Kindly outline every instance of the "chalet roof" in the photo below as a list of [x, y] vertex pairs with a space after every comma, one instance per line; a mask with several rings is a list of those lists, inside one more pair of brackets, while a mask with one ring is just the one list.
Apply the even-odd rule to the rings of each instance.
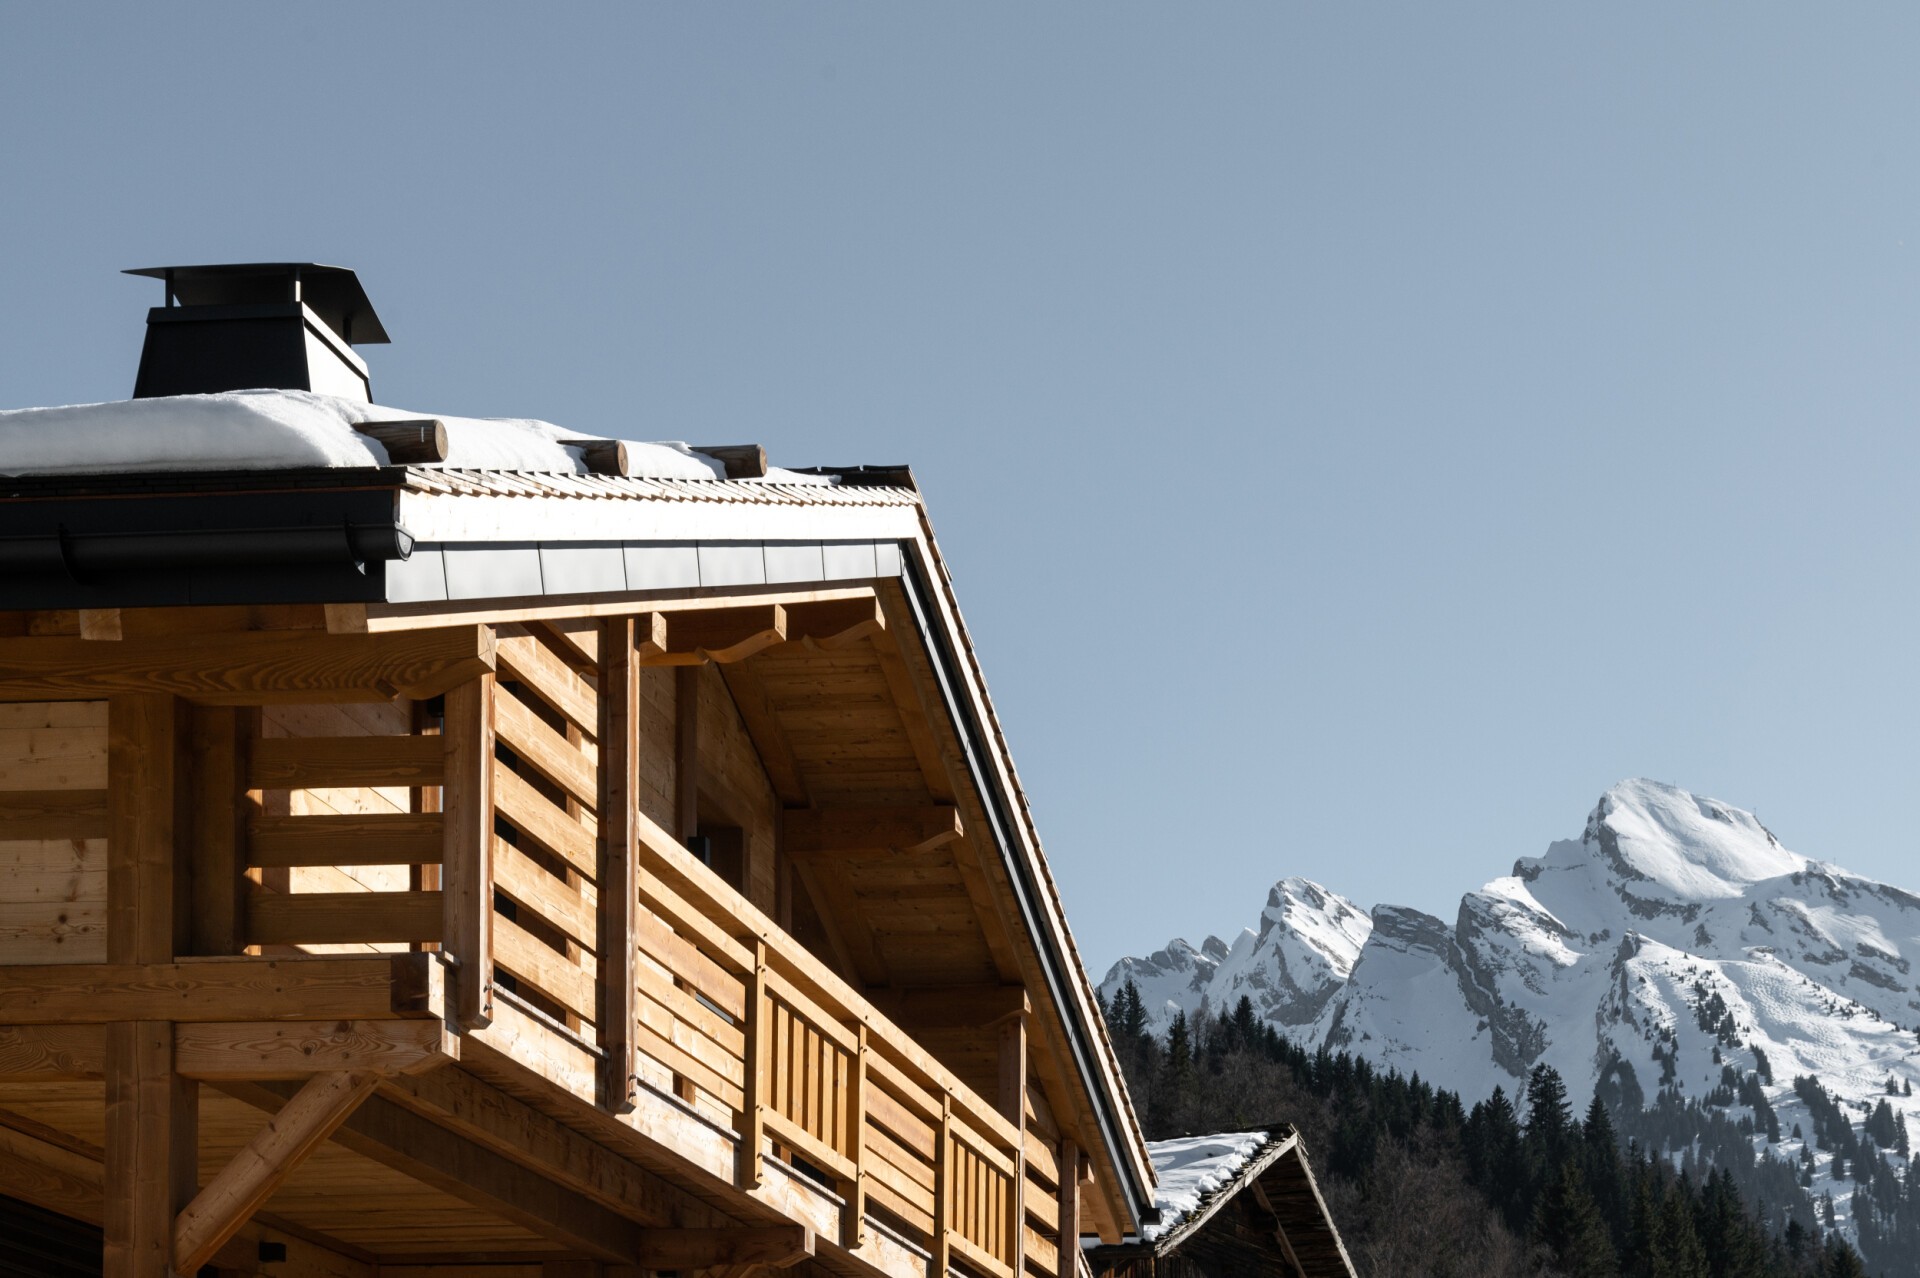
[[1147, 1143], [1157, 1179], [1156, 1202], [1160, 1217], [1118, 1246], [1087, 1245], [1097, 1274], [1105, 1262], [1146, 1252], [1163, 1257], [1176, 1252], [1219, 1212], [1243, 1193], [1254, 1194], [1262, 1211], [1278, 1225], [1302, 1272], [1312, 1278], [1353, 1275], [1352, 1266], [1314, 1177], [1297, 1130], [1283, 1125], [1246, 1131], [1182, 1137]]
[[1041, 848], [1037, 830], [922, 502], [905, 467], [850, 467], [731, 476], [728, 450], [629, 441], [627, 474], [594, 473], [594, 436], [535, 420], [439, 417], [450, 445], [441, 464], [399, 464], [379, 437], [354, 428], [372, 421], [420, 421], [424, 415], [300, 391], [256, 390], [0, 412], [0, 479], [0, 575], [12, 572], [9, 607], [62, 608], [357, 601], [388, 610], [439, 610], [456, 601], [899, 579], [923, 629], [1017, 894], [1020, 916], [1034, 921], [1045, 981], [1068, 1020], [1070, 1067], [1090, 1094], [1107, 1156], [1135, 1211], [1148, 1209], [1152, 1193], [1139, 1127]]

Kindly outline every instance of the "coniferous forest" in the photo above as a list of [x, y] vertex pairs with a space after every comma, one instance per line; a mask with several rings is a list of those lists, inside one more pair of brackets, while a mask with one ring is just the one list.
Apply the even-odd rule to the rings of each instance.
[[1617, 1087], [1582, 1104], [1547, 1065], [1536, 1067], [1519, 1096], [1499, 1090], [1467, 1109], [1459, 1096], [1342, 1053], [1307, 1052], [1287, 1041], [1242, 998], [1232, 1013], [1191, 1024], [1181, 1015], [1163, 1038], [1151, 1035], [1137, 989], [1129, 983], [1105, 1010], [1126, 1078], [1149, 1139], [1290, 1123], [1299, 1129], [1348, 1251], [1363, 1278], [1515, 1278], [1548, 1274], [1570, 1278], [1852, 1278], [1874, 1273], [1845, 1239], [1824, 1227], [1805, 1202], [1756, 1209], [1769, 1186], [1756, 1183], [1751, 1143], [1740, 1146], [1746, 1159], [1699, 1160], [1648, 1153], [1641, 1130], [1655, 1123]]

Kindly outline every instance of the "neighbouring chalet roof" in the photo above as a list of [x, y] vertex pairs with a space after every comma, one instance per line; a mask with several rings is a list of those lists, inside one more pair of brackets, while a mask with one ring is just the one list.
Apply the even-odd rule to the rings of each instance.
[[400, 463], [358, 425], [428, 416], [298, 390], [251, 390], [0, 412], [0, 607], [19, 609], [356, 602], [387, 613], [440, 612], [461, 601], [651, 594], [756, 588], [809, 588], [897, 579], [916, 618], [972, 769], [1056, 1004], [1065, 1010], [1074, 1071], [1097, 1111], [1107, 1158], [1138, 1218], [1153, 1216], [1153, 1172], [1110, 1045], [921, 498], [905, 467], [849, 467], [734, 475], [726, 450], [626, 441], [626, 474], [598, 473], [588, 456], [602, 437], [538, 421], [433, 416], [446, 427], [444, 463]]
[[1115, 1262], [1150, 1253], [1157, 1256], [1171, 1256], [1202, 1232], [1220, 1211], [1244, 1195], [1253, 1196], [1260, 1217], [1277, 1225], [1305, 1278], [1351, 1278], [1353, 1268], [1315, 1180], [1296, 1129], [1285, 1125], [1255, 1130], [1173, 1138], [1147, 1144], [1158, 1182], [1155, 1201], [1160, 1217], [1117, 1246], [1090, 1243], [1085, 1247], [1096, 1275], [1112, 1268]]

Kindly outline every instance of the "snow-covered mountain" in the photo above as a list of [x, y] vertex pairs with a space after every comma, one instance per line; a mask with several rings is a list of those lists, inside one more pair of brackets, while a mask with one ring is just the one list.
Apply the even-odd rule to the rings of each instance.
[[[1702, 1100], [1730, 1116], [1753, 1116], [1757, 1153], [1801, 1161], [1801, 1140], [1768, 1141], [1764, 1115], [1721, 1092], [1729, 1066], [1761, 1089], [1785, 1132], [1816, 1130], [1793, 1079], [1812, 1075], [1851, 1113], [1856, 1127], [1884, 1099], [1909, 1125], [1910, 1085], [1920, 1079], [1920, 990], [1912, 967], [1920, 955], [1920, 897], [1789, 851], [1751, 813], [1656, 782], [1632, 779], [1603, 794], [1578, 840], [1559, 841], [1463, 898], [1453, 923], [1408, 908], [1382, 904], [1366, 916], [1347, 899], [1295, 877], [1274, 886], [1259, 926], [1228, 944], [1211, 937], [1198, 949], [1178, 940], [1149, 957], [1121, 959], [1101, 983], [1108, 998], [1133, 979], [1158, 1032], [1178, 1013], [1216, 1015], [1248, 994], [1261, 1014], [1297, 1043], [1344, 1049], [1458, 1092], [1469, 1106], [1502, 1084], [1512, 1093], [1537, 1062], [1557, 1068], [1576, 1100], [1627, 1078], [1648, 1103]], [[1832, 1179], [1830, 1152], [1815, 1154], [1812, 1194], [1831, 1190], [1843, 1225], [1854, 1184]]]

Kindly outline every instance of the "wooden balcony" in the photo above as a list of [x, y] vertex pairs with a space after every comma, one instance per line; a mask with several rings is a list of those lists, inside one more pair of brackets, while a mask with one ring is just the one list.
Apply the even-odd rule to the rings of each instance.
[[[649, 764], [636, 732], [644, 665], [672, 657], [650, 649], [630, 617], [578, 629], [567, 647], [501, 626], [495, 672], [455, 684], [439, 705], [424, 701], [183, 708], [184, 732], [195, 742], [193, 938], [205, 968], [391, 966], [397, 989], [385, 1012], [378, 993], [330, 1004], [324, 993], [278, 1005], [259, 996], [232, 1004], [231, 1020], [356, 1019], [357, 1034], [383, 1015], [397, 1025], [444, 1017], [458, 1068], [576, 1127], [618, 1134], [620, 1150], [740, 1220], [806, 1225], [836, 1269], [894, 1276], [1004, 1278], [1071, 1273], [1077, 1254], [1077, 1155], [1062, 1186], [1057, 1149], [1030, 1133], [1024, 1056], [994, 1101], [984, 1098], [650, 815], [639, 798]], [[73, 837], [99, 841], [99, 788], [111, 808], [126, 777], [106, 767], [108, 714], [61, 710], [50, 719], [98, 733], [100, 765], [74, 768], [72, 789], [96, 796]], [[46, 946], [0, 949], [0, 963], [113, 965], [89, 932], [56, 956]], [[61, 839], [50, 783], [33, 783], [36, 839]], [[19, 986], [0, 991], [0, 1021], [47, 1023]], [[222, 1021], [217, 1002], [175, 1020]], [[75, 918], [92, 907], [63, 902]]]

